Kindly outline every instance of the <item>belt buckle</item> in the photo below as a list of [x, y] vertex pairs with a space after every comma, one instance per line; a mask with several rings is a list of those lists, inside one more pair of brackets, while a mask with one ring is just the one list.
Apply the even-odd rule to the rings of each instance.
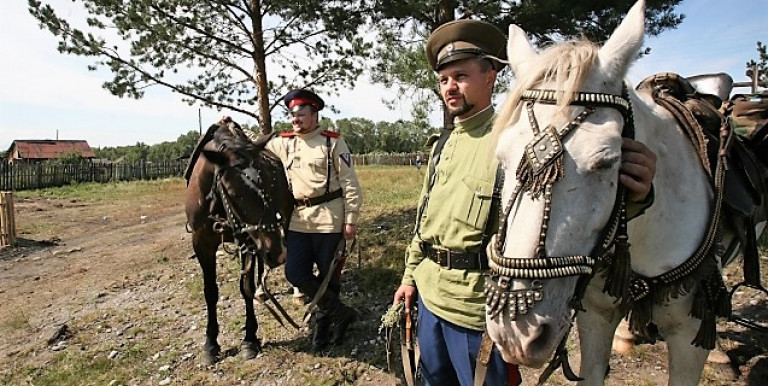
[[300, 200], [301, 205], [306, 207], [310, 207], [312, 206], [309, 198], [305, 197]]
[[451, 258], [451, 250], [447, 249], [437, 249], [438, 257], [438, 261], [443, 260], [439, 257], [443, 256], [445, 258], [445, 262], [444, 266], [448, 269], [452, 269]]

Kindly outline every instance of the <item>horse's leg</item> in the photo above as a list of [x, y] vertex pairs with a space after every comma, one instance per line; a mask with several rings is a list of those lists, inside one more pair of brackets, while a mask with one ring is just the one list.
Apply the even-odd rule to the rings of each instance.
[[581, 363], [578, 375], [584, 379], [579, 385], [603, 385], [608, 369], [608, 364], [611, 352], [611, 343], [614, 332], [621, 319], [622, 315], [614, 303], [615, 299], [606, 295], [602, 292], [603, 282], [602, 278], [597, 275], [591, 280], [582, 302], [585, 312], [579, 312], [577, 318], [581, 356]]
[[[240, 280], [240, 291], [245, 303], [246, 312], [245, 331], [245, 335], [241, 345], [241, 354], [244, 358], [249, 359], [254, 358], [261, 350], [261, 343], [256, 336], [258, 325], [255, 313], [253, 292], [246, 289], [249, 288], [255, 288], [254, 274], [256, 269], [253, 264], [248, 264], [244, 258], [241, 262], [241, 266], [243, 270]], [[250, 265], [249, 269], [245, 271], [246, 265]], [[253, 260], [257, 259], [254, 255]]]
[[653, 320], [657, 325], [667, 344], [669, 356], [669, 386], [694, 386], [698, 384], [709, 351], [695, 346], [691, 344], [697, 334], [701, 321], [696, 318], [689, 316], [693, 296], [689, 295], [671, 299], [665, 305], [653, 307], [654, 316]]
[[215, 237], [199, 230], [193, 235], [193, 247], [203, 273], [204, 294], [207, 311], [206, 341], [204, 347], [204, 353], [203, 362], [209, 366], [218, 360], [221, 350], [217, 341], [217, 337], [219, 333], [219, 327], [217, 319], [217, 303], [219, 296], [219, 291], [216, 279], [216, 259], [215, 255], [218, 242], [214, 241]]

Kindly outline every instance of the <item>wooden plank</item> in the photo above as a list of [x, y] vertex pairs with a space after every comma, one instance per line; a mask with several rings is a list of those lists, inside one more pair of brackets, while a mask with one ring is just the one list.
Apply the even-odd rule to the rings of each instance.
[[13, 196], [13, 192], [0, 192], [0, 247], [10, 246], [16, 244], [16, 234]]

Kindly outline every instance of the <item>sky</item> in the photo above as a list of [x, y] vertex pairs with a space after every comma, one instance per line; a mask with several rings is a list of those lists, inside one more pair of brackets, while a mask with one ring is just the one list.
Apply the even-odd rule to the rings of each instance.
[[[217, 109], [187, 105], [177, 95], [159, 87], [149, 90], [142, 100], [122, 99], [112, 95], [101, 87], [102, 83], [111, 79], [109, 72], [87, 71], [88, 59], [57, 53], [57, 39], [47, 31], [40, 29], [36, 20], [27, 12], [27, 0], [2, 0], [0, 4], [0, 143], [0, 151], [7, 150], [14, 139], [69, 139], [86, 140], [93, 147], [135, 145], [138, 141], [149, 145], [173, 140], [192, 130], [198, 130], [201, 121], [204, 129], [223, 115], [231, 115], [241, 123], [255, 124], [255, 120]], [[637, 61], [628, 76], [635, 84], [647, 76], [660, 72], [675, 72], [684, 76], [722, 72], [730, 74], [736, 82], [747, 82], [745, 62], [757, 59], [756, 41], [768, 43], [768, 0], [685, 0], [675, 10], [687, 16], [678, 29], [664, 32], [660, 37], [646, 38], [646, 45], [652, 49], [651, 54]], [[362, 117], [375, 121], [410, 120], [410, 101], [398, 97], [394, 92], [379, 84], [372, 84], [362, 77], [353, 89], [342, 90], [339, 96], [328, 96], [325, 101], [340, 110], [338, 114], [325, 110], [320, 114], [334, 120], [353, 117]], [[56, 8], [69, 6], [72, 0], [44, 0]], [[437, 111], [429, 118], [435, 127], [441, 124], [441, 113]], [[393, 111], [385, 107], [381, 99], [398, 100]], [[74, 10], [61, 16], [80, 16]], [[279, 112], [272, 121], [285, 120]], [[748, 92], [748, 88], [736, 91]]]

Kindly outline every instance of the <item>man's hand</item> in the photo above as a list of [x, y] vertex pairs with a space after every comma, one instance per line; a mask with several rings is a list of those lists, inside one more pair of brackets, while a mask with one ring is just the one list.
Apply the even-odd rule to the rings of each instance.
[[346, 240], [351, 240], [355, 238], [356, 233], [357, 229], [357, 225], [355, 224], [351, 224], [345, 223], [343, 226], [343, 238]]
[[631, 202], [641, 202], [646, 199], [651, 189], [656, 169], [656, 156], [644, 143], [628, 138], [624, 138], [622, 142], [622, 163], [620, 169], [620, 181], [628, 191], [628, 197]]
[[414, 298], [417, 292], [416, 287], [410, 285], [402, 284], [400, 286], [394, 295], [393, 304], [397, 304], [399, 301], [403, 300], [405, 304], [404, 305], [406, 310], [410, 310], [413, 304]]

